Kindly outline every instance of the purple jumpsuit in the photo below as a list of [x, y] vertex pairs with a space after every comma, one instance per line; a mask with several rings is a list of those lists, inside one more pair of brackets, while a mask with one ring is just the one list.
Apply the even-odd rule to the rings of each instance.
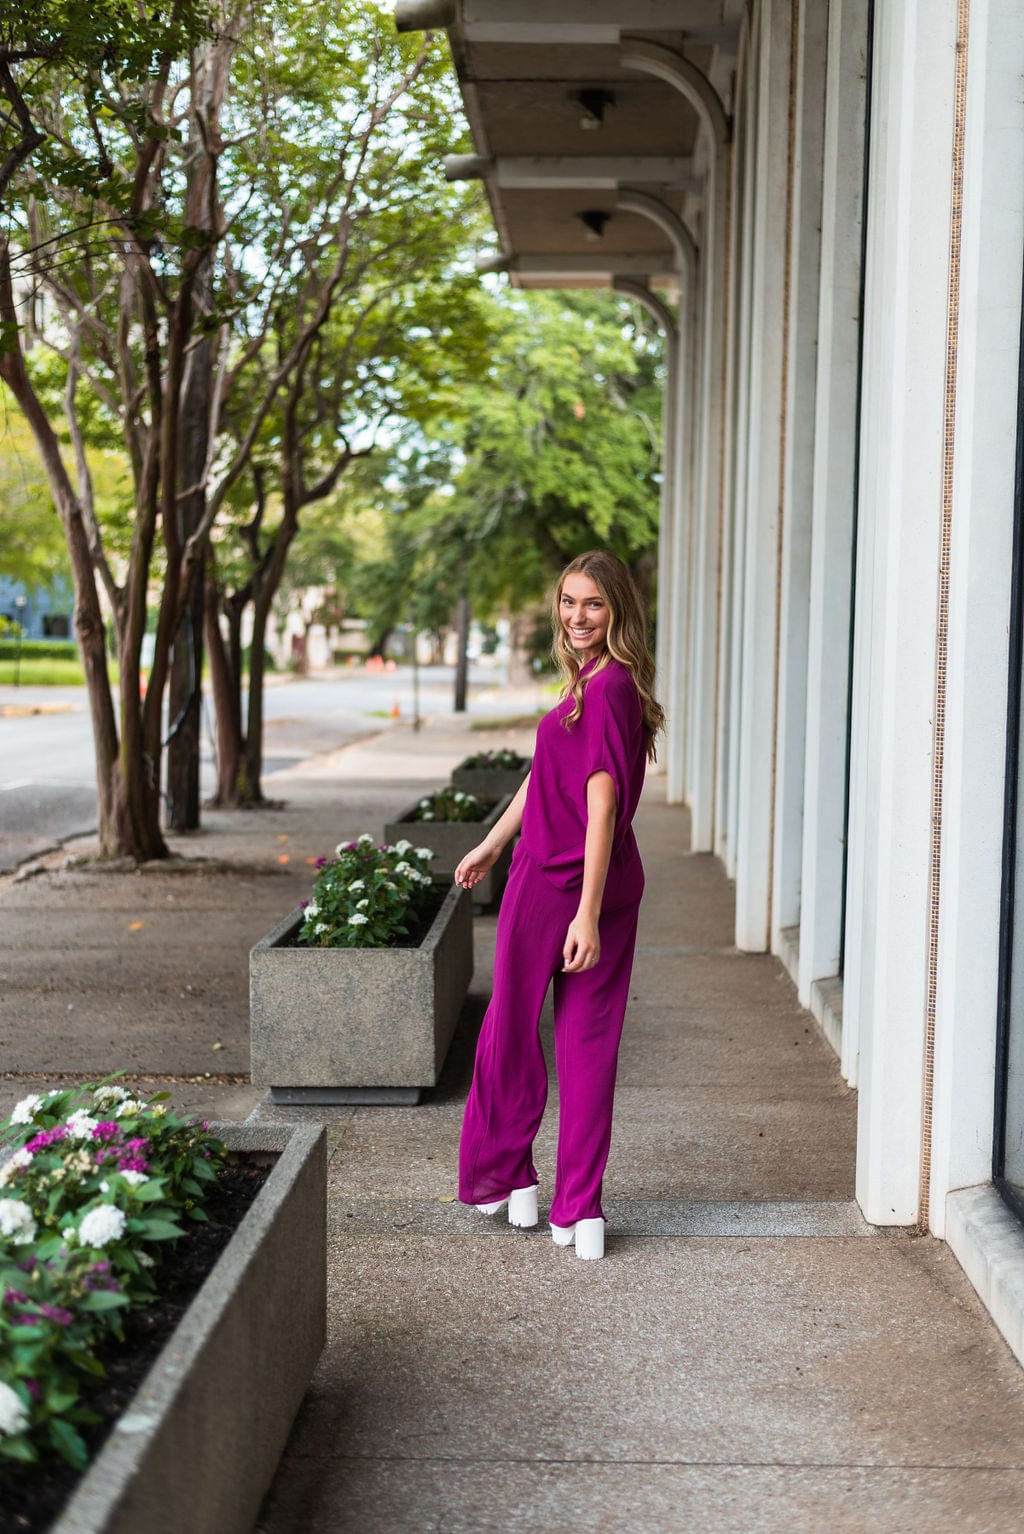
[[[568, 731], [560, 722], [574, 707], [570, 696], [540, 721], [522, 826], [498, 920], [493, 995], [482, 1025], [460, 1144], [459, 1198], [470, 1205], [491, 1202], [538, 1181], [531, 1151], [547, 1100], [547, 1072], [539, 1035], [539, 1017], [550, 982], [554, 981], [555, 1047], [560, 1104], [556, 1173], [550, 1221], [563, 1227], [601, 1214], [602, 1181], [610, 1145], [616, 1065], [632, 967], [643, 873], [632, 824], [646, 772], [646, 740], [638, 694], [629, 669], [611, 658], [585, 682], [582, 715]], [[608, 771], [614, 783], [617, 809], [610, 864], [600, 914], [601, 955], [596, 967], [577, 973], [563, 974], [563, 944], [577, 910], [583, 881], [588, 779], [597, 771]]]

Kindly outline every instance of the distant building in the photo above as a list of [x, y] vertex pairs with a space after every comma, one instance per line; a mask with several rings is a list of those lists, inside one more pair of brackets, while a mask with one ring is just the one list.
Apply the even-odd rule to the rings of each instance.
[[[22, 624], [23, 636], [28, 639], [73, 639], [73, 594], [68, 583], [59, 577], [49, 587], [30, 590], [23, 585], [0, 575], [0, 616]], [[19, 608], [19, 598], [24, 600], [24, 608]]]

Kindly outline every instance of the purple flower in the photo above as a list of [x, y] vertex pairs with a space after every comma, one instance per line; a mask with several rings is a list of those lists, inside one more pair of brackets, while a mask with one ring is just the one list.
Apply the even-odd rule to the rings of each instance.
[[74, 1318], [72, 1312], [62, 1307], [43, 1303], [38, 1306], [39, 1313], [59, 1326], [69, 1326]]
[[40, 1401], [42, 1398], [42, 1392], [39, 1383], [34, 1379], [26, 1378], [23, 1382], [28, 1392], [34, 1401]]
[[328, 861], [326, 857], [322, 856], [316, 860], [315, 866], [319, 869], [325, 867]]
[[12, 1289], [5, 1290], [3, 1298], [5, 1304], [9, 1305], [29, 1303], [29, 1296], [23, 1292]]
[[304, 909], [308, 906], [309, 902], [308, 900], [303, 900], [299, 902], [299, 904], [301, 909]]
[[57, 1125], [50, 1129], [41, 1131], [26, 1143], [25, 1149], [31, 1154], [38, 1150], [46, 1148], [66, 1138], [66, 1129], [64, 1125]]
[[120, 1126], [114, 1121], [104, 1121], [97, 1124], [92, 1132], [92, 1138], [99, 1140], [112, 1140], [118, 1138], [120, 1134]]

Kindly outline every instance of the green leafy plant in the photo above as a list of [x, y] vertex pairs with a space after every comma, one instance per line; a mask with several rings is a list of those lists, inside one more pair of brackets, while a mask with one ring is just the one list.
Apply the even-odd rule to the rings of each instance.
[[150, 1303], [158, 1291], [161, 1250], [184, 1234], [188, 1220], [206, 1221], [205, 1201], [224, 1162], [225, 1148], [202, 1124], [181, 1117], [166, 1107], [166, 1092], [144, 1100], [109, 1079], [95, 1085], [26, 1096], [0, 1126], [0, 1458], [35, 1463], [55, 1454], [81, 1469], [88, 1456], [80, 1428], [99, 1419], [88, 1404], [89, 1388], [104, 1372], [95, 1349], [110, 1336], [123, 1336], [121, 1316], [126, 1308]]
[[426, 868], [436, 854], [428, 848], [415, 848], [405, 839], [393, 845], [377, 846], [366, 832], [355, 841], [338, 845], [333, 859], [319, 859], [319, 871], [310, 899], [303, 903], [304, 917], [298, 936], [299, 945], [344, 948], [388, 947], [409, 933], [411, 925], [426, 907], [433, 882]]
[[483, 770], [506, 771], [527, 767], [529, 759], [508, 748], [481, 751], [465, 759], [462, 765], [466, 770]]
[[474, 796], [452, 786], [448, 786], [420, 799], [412, 819], [422, 822], [471, 822], [483, 820], [491, 807]]

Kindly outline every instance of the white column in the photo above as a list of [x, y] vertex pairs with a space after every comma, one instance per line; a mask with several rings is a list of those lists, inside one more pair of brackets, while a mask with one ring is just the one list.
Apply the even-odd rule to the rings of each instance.
[[971, 0], [969, 32], [957, 372], [941, 860], [930, 1213], [932, 1233], [944, 1235], [947, 1192], [990, 1179], [1001, 887], [1001, 862], [1010, 590], [1022, 271], [1024, 267], [1024, 28], [1018, 0]]
[[850, 622], [854, 513], [868, 0], [830, 0], [826, 100], [812, 522], [803, 847], [801, 886], [799, 995], [802, 1005], [809, 1006], [813, 981], [839, 974], [842, 922]]
[[694, 436], [697, 327], [696, 298], [696, 255], [691, 249], [683, 276], [679, 312], [679, 342], [677, 350], [677, 436], [678, 452], [675, 489], [675, 515], [673, 521], [671, 581], [672, 618], [669, 647], [667, 705], [666, 795], [668, 804], [684, 803], [686, 796], [686, 755], [689, 700], [688, 665], [692, 617], [691, 584], [692, 525], [694, 510]]
[[791, 292], [788, 325], [785, 415], [786, 420], [779, 642], [779, 674], [772, 902], [772, 949], [779, 952], [781, 931], [799, 923], [801, 908], [801, 867], [804, 829], [803, 798], [807, 704], [808, 632], [819, 291], [827, 8], [805, 4], [800, 7], [797, 39], [792, 210], [789, 259]]
[[678, 327], [667, 305], [641, 283], [624, 277], [613, 280], [614, 290], [639, 302], [658, 324], [664, 339], [664, 384], [662, 406], [662, 466], [658, 550], [658, 615], [656, 629], [656, 697], [667, 697], [672, 618], [671, 580], [673, 564], [673, 522], [676, 511], [675, 483], [679, 464], [679, 424], [678, 397], [679, 384]]
[[739, 770], [740, 715], [746, 540], [747, 443], [750, 423], [751, 312], [753, 284], [753, 230], [755, 147], [758, 133], [757, 68], [759, 19], [756, 14], [742, 36], [738, 94], [743, 133], [736, 146], [734, 239], [735, 267], [731, 355], [729, 474], [727, 489], [727, 601], [722, 623], [722, 656], [723, 694], [718, 823], [721, 837], [721, 851], [729, 877], [736, 877]]
[[746, 535], [739, 733], [739, 772], [736, 859], [736, 943], [742, 949], [761, 952], [769, 947], [776, 696], [776, 630], [779, 576], [782, 385], [783, 380], [790, 61], [792, 7], [789, 0], [762, 0], [759, 50], [750, 61], [758, 72], [758, 124], [755, 150], [749, 430], [747, 448]]
[[691, 729], [688, 777], [691, 812], [691, 846], [694, 851], [713, 851], [714, 839], [716, 751], [720, 686], [718, 649], [721, 614], [721, 549], [726, 332], [728, 207], [730, 162], [729, 146], [724, 137], [708, 143], [710, 171], [707, 189], [706, 228], [701, 265], [703, 277], [703, 333], [700, 428], [702, 439], [695, 543]]
[[923, 1044], [925, 1019], [938, 559], [942, 496], [942, 455], [956, 19], [956, 0], [906, 0], [900, 5], [876, 9], [869, 188], [854, 694], [849, 876], [844, 1017], [860, 1038], [857, 1196], [868, 1219], [881, 1224], [914, 1222], [919, 1208]]

